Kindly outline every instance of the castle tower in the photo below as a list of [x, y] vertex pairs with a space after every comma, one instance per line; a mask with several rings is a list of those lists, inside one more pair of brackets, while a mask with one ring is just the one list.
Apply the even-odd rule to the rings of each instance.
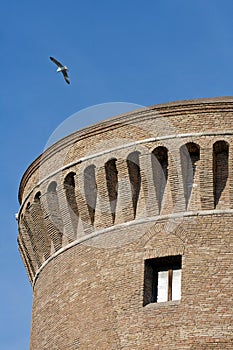
[[196, 349], [233, 349], [233, 144], [233, 98], [216, 98], [172, 103], [154, 106], [115, 117], [71, 134], [50, 147], [29, 166], [22, 179], [19, 191], [20, 208], [18, 217], [19, 231], [18, 241], [20, 251], [34, 292], [30, 350], [61, 349], [139, 350]]

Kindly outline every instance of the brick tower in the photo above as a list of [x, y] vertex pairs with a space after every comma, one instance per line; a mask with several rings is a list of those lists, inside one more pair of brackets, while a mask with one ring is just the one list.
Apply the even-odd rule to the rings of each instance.
[[87, 349], [114, 350], [221, 349], [233, 349], [233, 139], [233, 97], [178, 102], [154, 106], [115, 117], [71, 134], [51, 146], [29, 166], [22, 179], [19, 191], [20, 210], [18, 216], [19, 231], [18, 244], [33, 290], [33, 303], [30, 350], [59, 349], [65, 350]]

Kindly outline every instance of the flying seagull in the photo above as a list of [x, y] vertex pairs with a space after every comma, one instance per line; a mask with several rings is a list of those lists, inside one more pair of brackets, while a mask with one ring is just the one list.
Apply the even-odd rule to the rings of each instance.
[[54, 58], [52, 57], [50, 57], [51, 61], [55, 63], [58, 66], [57, 71], [58, 72], [62, 72], [63, 75], [65, 80], [69, 85], [70, 83], [70, 81], [67, 73], [68, 69], [66, 66], [64, 66], [58, 61]]

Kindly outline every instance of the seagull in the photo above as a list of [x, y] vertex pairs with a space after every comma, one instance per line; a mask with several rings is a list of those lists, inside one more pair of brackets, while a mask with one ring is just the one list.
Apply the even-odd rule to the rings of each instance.
[[57, 71], [58, 72], [62, 72], [63, 75], [65, 80], [69, 85], [70, 83], [70, 81], [67, 73], [68, 69], [67, 67], [63, 65], [58, 61], [55, 58], [51, 57], [50, 56], [51, 61], [55, 63], [58, 66]]

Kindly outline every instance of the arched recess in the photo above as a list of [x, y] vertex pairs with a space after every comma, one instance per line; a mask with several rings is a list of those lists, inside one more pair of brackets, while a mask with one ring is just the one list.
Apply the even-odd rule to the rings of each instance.
[[139, 197], [140, 190], [141, 184], [141, 176], [140, 171], [139, 160], [140, 152], [136, 151], [131, 153], [130, 153], [127, 158], [127, 164], [130, 182], [131, 184], [132, 200], [133, 208], [134, 218], [136, 217], [137, 205]]
[[96, 168], [93, 164], [84, 169], [84, 188], [85, 196], [89, 214], [91, 224], [93, 225], [94, 223], [96, 206], [97, 194], [97, 186], [96, 182], [95, 169]]
[[229, 149], [229, 144], [225, 141], [218, 141], [214, 143], [213, 148], [213, 184], [214, 204], [215, 209], [221, 200], [223, 202], [228, 202], [228, 189], [229, 191], [227, 184], [228, 177]]
[[56, 193], [57, 189], [56, 191], [57, 187], [57, 183], [54, 181], [52, 181], [49, 185], [47, 191], [50, 193]]
[[79, 216], [79, 212], [75, 194], [75, 182], [74, 178], [76, 174], [73, 172], [71, 172], [67, 174], [64, 180], [64, 188], [69, 211], [72, 225], [75, 236], [77, 233], [78, 222]]
[[106, 182], [107, 184], [108, 193], [110, 204], [112, 219], [112, 220], [113, 225], [115, 221], [116, 209], [118, 191], [118, 174], [116, 166], [116, 159], [114, 158], [106, 162], [105, 165]]
[[40, 204], [41, 192], [40, 191], [36, 193], [34, 197], [34, 202]]
[[184, 194], [185, 202], [185, 206], [187, 210], [189, 203], [193, 188], [194, 183], [199, 183], [199, 179], [197, 177], [197, 170], [198, 162], [200, 159], [200, 147], [196, 143], [190, 142], [182, 146], [181, 146], [180, 150], [181, 164], [183, 183]]
[[48, 186], [46, 195], [47, 201], [49, 219], [50, 219], [48, 231], [51, 232], [52, 236], [52, 240], [54, 245], [55, 251], [56, 251], [62, 247], [62, 241], [63, 225], [61, 215], [58, 198], [57, 191], [57, 184], [54, 180]]
[[152, 163], [153, 179], [156, 192], [157, 201], [160, 214], [162, 206], [162, 202], [164, 195], [165, 189], [167, 184], [168, 174], [168, 152], [167, 148], [162, 146], [158, 146], [153, 150], [152, 155], [152, 159], [151, 157]]

